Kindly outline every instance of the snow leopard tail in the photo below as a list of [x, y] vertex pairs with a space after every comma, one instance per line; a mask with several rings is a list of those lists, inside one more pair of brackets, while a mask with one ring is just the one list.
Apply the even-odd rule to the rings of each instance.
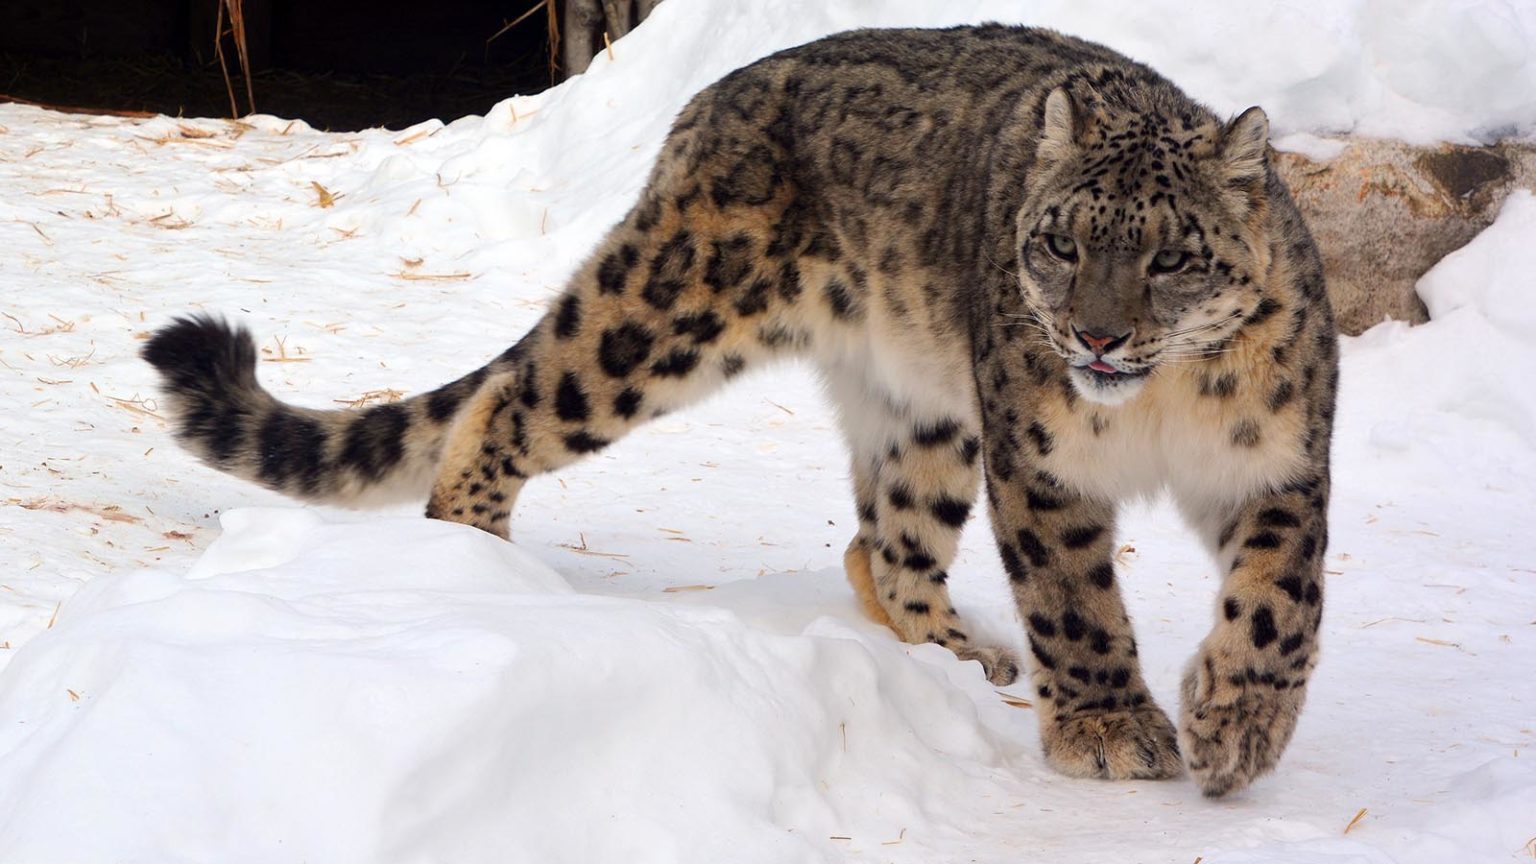
[[257, 347], [249, 332], [210, 315], [180, 317], [153, 335], [140, 355], [160, 372], [164, 397], [178, 440], [205, 463], [220, 470], [304, 501], [353, 507], [372, 507], [426, 498], [432, 486], [443, 445], [461, 404], [518, 351], [516, 347], [492, 362], [436, 390], [401, 401], [358, 409], [320, 410], [286, 404], [273, 396], [256, 380]]

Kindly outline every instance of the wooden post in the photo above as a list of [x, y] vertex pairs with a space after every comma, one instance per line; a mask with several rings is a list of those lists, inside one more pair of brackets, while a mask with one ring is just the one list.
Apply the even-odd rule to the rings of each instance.
[[613, 40], [619, 39], [648, 17], [661, 0], [564, 0], [562, 52], [565, 78], [585, 72], [594, 56], [604, 48], [603, 33]]
[[604, 16], [600, 0], [566, 0], [563, 39], [565, 76], [568, 77], [585, 72], [599, 45]]
[[633, 4], [632, 0], [602, 0], [605, 25], [605, 31], [611, 40], [617, 40], [632, 30], [632, 18]]

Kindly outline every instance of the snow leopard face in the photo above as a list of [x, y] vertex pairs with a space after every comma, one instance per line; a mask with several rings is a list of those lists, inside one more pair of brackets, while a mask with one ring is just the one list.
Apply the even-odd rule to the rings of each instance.
[[1262, 306], [1267, 120], [1256, 107], [1224, 127], [1212, 117], [1170, 116], [1149, 105], [1138, 111], [1111, 110], [1093, 94], [1074, 94], [1061, 87], [1046, 97], [1035, 181], [1017, 218], [1019, 276], [1024, 299], [1053, 350], [1067, 361], [1072, 384], [1088, 400], [1113, 406], [1133, 398], [1159, 365], [1210, 355]]

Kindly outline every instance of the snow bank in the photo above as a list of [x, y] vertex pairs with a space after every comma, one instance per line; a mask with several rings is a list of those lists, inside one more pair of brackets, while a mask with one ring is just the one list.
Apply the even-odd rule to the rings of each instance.
[[997, 761], [969, 703], [892, 643], [862, 643], [835, 621], [816, 622], [798, 637], [769, 634], [722, 610], [576, 595], [555, 572], [510, 545], [463, 526], [417, 519], [333, 525], [306, 511], [244, 509], [224, 516], [225, 532], [187, 577], [148, 570], [94, 581], [66, 604], [54, 628], [16, 657], [0, 690], [0, 858], [8, 862], [527, 861], [531, 862], [834, 861], [831, 834], [878, 842], [937, 818], [953, 827], [967, 821], [950, 791], [975, 785], [965, 772]]
[[[1427, 142], [1438, 139], [1479, 140], [1536, 132], [1536, 6], [1516, 0], [1261, 0], [1249, 3], [1190, 3], [1185, 0], [1152, 0], [1131, 4], [1105, 0], [1050, 0], [1025, 4], [1004, 0], [960, 0], [939, 4], [924, 0], [669, 0], [668, 7], [617, 46], [613, 62], [601, 55], [581, 83], [569, 88], [569, 99], [590, 99], [593, 91], [636, 88], [674, 105], [727, 70], [782, 48], [851, 27], [942, 26], [993, 21], [1051, 27], [1106, 44], [1151, 65], [1220, 111], [1235, 113], [1255, 103], [1268, 108], [1276, 131], [1349, 132]], [[645, 73], [657, 65], [670, 71], [663, 81]], [[615, 76], [631, 79], [627, 85], [615, 85]], [[680, 55], [688, 62], [678, 76]]]
[[[1472, 470], [1497, 475], [1509, 472], [1536, 485], [1536, 476], [1524, 472], [1520, 461], [1510, 462], [1505, 455], [1511, 449], [1536, 449], [1536, 392], [1530, 385], [1530, 370], [1536, 369], [1536, 215], [1536, 200], [1529, 191], [1513, 192], [1494, 224], [1463, 248], [1449, 255], [1421, 279], [1416, 288], [1428, 309], [1434, 326], [1411, 328], [1402, 323], [1386, 322], [1354, 340], [1353, 375], [1345, 374], [1341, 401], [1361, 406], [1358, 416], [1374, 417], [1371, 441], [1394, 459], [1433, 447], [1446, 456], [1436, 463], [1445, 474]], [[1465, 423], [1474, 422], [1488, 438], [1481, 445], [1469, 439]]]
[[1442, 320], [1463, 309], [1473, 309], [1513, 339], [1536, 343], [1536, 304], [1531, 301], [1536, 288], [1536, 197], [1531, 190], [1515, 190], [1504, 203], [1495, 223], [1464, 247], [1448, 255], [1425, 275], [1416, 287], [1433, 320]]
[[1447, 390], [1445, 402], [1468, 416], [1499, 423], [1518, 434], [1526, 446], [1536, 448], [1536, 388], [1531, 387], [1530, 372], [1536, 369], [1536, 197], [1529, 190], [1518, 190], [1505, 202], [1494, 224], [1464, 247], [1452, 253], [1423, 276], [1416, 287], [1437, 327], [1426, 338], [1442, 343], [1444, 352], [1456, 358], [1452, 365], [1437, 357], [1423, 373], [1440, 379], [1457, 378]]

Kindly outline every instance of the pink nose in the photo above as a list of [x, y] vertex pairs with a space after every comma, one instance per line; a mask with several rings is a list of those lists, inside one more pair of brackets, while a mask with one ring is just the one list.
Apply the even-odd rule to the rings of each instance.
[[1083, 331], [1073, 327], [1074, 334], [1081, 343], [1090, 350], [1101, 355], [1111, 351], [1125, 343], [1132, 334], [1131, 330], [1119, 336], [1107, 336], [1089, 331]]

